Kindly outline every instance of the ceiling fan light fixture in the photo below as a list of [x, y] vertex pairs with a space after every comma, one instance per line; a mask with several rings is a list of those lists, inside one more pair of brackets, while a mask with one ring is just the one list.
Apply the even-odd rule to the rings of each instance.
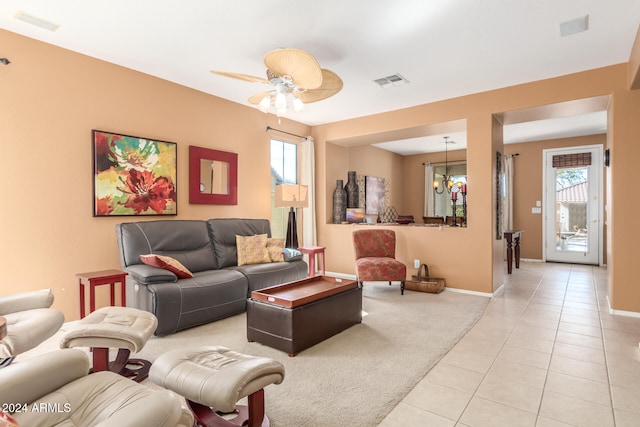
[[269, 110], [271, 102], [271, 98], [269, 94], [263, 98], [262, 99], [258, 105], [258, 109], [262, 112], [266, 114]]
[[293, 104], [294, 111], [299, 112], [304, 110], [305, 106], [302, 100], [296, 97], [294, 97]]
[[287, 109], [299, 112], [305, 108], [305, 104], [316, 102], [332, 96], [339, 92], [343, 86], [342, 81], [338, 75], [331, 71], [320, 67], [316, 59], [308, 52], [293, 48], [280, 48], [268, 52], [263, 59], [266, 67], [266, 79], [261, 77], [239, 73], [215, 70], [211, 70], [212, 73], [245, 81], [271, 85], [270, 90], [253, 95], [248, 98], [249, 103], [256, 106], [261, 112], [268, 113], [274, 110], [278, 116], [287, 115]]
[[286, 112], [286, 105], [287, 103], [285, 94], [281, 92], [278, 92], [275, 99], [275, 103], [274, 105], [277, 111], [278, 110], [285, 110]]

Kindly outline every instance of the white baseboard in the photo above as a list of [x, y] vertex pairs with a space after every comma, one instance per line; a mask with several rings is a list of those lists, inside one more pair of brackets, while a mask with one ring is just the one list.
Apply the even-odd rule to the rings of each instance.
[[447, 287], [445, 287], [445, 291], [459, 293], [467, 294], [486, 297], [491, 298], [497, 296], [503, 292], [504, 290], [504, 285], [501, 285], [499, 289], [495, 292], [491, 293], [474, 291], [455, 288]]
[[352, 274], [348, 274], [333, 272], [325, 271], [325, 275], [327, 276], [340, 278], [344, 279], [355, 280], [357, 279], [356, 275]]
[[608, 295], [606, 298], [609, 313], [613, 315], [617, 315], [636, 318], [640, 318], [640, 313], [636, 312], [627, 311], [612, 309], [609, 297]]
[[545, 261], [541, 259], [537, 259], [521, 258], [520, 262], [536, 262], [541, 263], [545, 262]]
[[[495, 292], [491, 293], [480, 292], [461, 289], [445, 287], [445, 291], [455, 292], [459, 293], [463, 293], [491, 298], [500, 294], [504, 291], [504, 284], [502, 284], [499, 289]], [[340, 278], [352, 280], [357, 280], [356, 275], [325, 271], [325, 275], [327, 276]]]

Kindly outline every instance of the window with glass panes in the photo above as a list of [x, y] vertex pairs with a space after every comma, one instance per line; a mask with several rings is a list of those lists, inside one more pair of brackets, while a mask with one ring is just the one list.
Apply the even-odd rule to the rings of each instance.
[[298, 156], [296, 144], [275, 139], [271, 139], [271, 152], [270, 156], [271, 172], [271, 225], [272, 237], [285, 238], [287, 227], [288, 213], [287, 209], [279, 208], [274, 208], [274, 203], [275, 185], [282, 184], [297, 184], [298, 168]]

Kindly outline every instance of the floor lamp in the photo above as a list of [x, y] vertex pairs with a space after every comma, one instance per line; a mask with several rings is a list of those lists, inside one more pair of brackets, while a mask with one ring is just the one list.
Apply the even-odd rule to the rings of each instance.
[[308, 191], [307, 186], [295, 184], [281, 184], [275, 186], [275, 207], [280, 208], [290, 207], [288, 219], [285, 247], [297, 249], [299, 247], [298, 242], [296, 216], [295, 208], [303, 208], [308, 207], [307, 192]]

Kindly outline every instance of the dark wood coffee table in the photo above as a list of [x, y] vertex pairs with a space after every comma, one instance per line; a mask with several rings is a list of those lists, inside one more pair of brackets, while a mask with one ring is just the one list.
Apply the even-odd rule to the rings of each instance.
[[275, 286], [252, 292], [247, 304], [247, 339], [287, 352], [290, 357], [362, 321], [362, 289], [355, 281], [322, 276], [317, 276], [312, 278]]

